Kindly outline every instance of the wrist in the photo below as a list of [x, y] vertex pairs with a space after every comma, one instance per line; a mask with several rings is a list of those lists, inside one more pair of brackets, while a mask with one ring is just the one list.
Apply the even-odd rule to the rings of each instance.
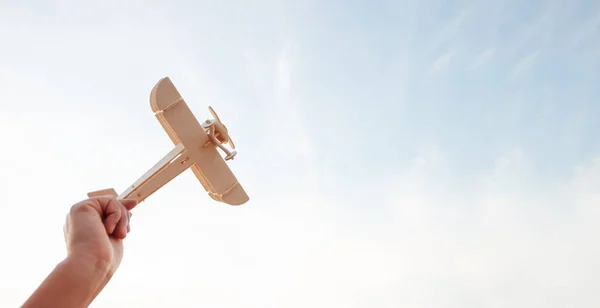
[[111, 262], [103, 259], [98, 258], [92, 255], [83, 253], [79, 253], [75, 254], [69, 254], [61, 263], [71, 268], [75, 268], [87, 274], [92, 276], [97, 279], [99, 279], [99, 277], [103, 277], [107, 279], [111, 278], [114, 271], [111, 265]]

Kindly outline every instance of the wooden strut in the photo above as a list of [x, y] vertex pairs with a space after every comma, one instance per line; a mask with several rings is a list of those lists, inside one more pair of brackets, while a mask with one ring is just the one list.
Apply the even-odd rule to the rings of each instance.
[[118, 197], [122, 199], [135, 199], [141, 202], [167, 183], [176, 177], [192, 165], [193, 163], [186, 154], [187, 153], [183, 145], [179, 144], [143, 175], [133, 184]]

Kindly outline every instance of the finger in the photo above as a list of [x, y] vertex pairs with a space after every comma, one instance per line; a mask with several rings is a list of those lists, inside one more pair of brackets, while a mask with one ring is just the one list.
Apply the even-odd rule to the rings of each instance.
[[113, 235], [119, 238], [124, 238], [128, 232], [127, 228], [129, 224], [129, 217], [128, 210], [133, 208], [137, 205], [137, 201], [133, 199], [127, 199], [119, 200], [114, 196], [97, 196], [99, 197], [90, 198], [89, 200], [91, 204], [98, 212], [103, 219], [106, 230], [109, 235]]
[[123, 233], [123, 237], [127, 237], [126, 236], [129, 231], [130, 219], [131, 215], [129, 210], [124, 206], [122, 204], [123, 217], [125, 217], [125, 224], [122, 231]]
[[122, 239], [126, 237], [127, 233], [127, 229], [129, 217], [126, 207], [120, 206], [121, 216], [121, 218], [117, 224], [117, 225], [113, 234], [116, 238]]
[[129, 211], [133, 209], [139, 203], [134, 199], [121, 199], [123, 200], [119, 200], [124, 207]]
[[96, 210], [102, 219], [104, 223], [105, 228], [108, 234], [112, 234], [115, 230], [119, 221], [120, 221], [122, 217], [122, 213], [121, 209], [122, 207], [115, 197], [111, 196], [100, 196], [98, 197], [90, 198], [88, 203]]
[[65, 241], [67, 240], [67, 236], [69, 229], [69, 215], [66, 215], [64, 227], [63, 225], [63, 234]]
[[129, 219], [128, 221], [127, 228], [127, 233], [129, 233], [131, 229], [130, 226], [131, 219], [132, 215], [132, 212], [128, 211], [127, 210]]
[[129, 231], [130, 222], [131, 212], [124, 207], [123, 206], [124, 215], [126, 218], [126, 222], [123, 232], [124, 230], [124, 235], [126, 236]]
[[115, 198], [112, 198], [105, 203], [100, 205], [104, 208], [103, 209], [104, 225], [108, 234], [112, 234], [116, 231], [118, 227], [118, 223], [122, 220], [123, 216], [122, 208]]

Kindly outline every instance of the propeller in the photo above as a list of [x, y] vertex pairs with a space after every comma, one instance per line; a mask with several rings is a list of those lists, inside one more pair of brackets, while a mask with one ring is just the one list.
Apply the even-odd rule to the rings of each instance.
[[225, 143], [229, 144], [232, 149], [235, 149], [235, 146], [228, 132], [228, 131], [227, 127], [223, 124], [218, 116], [214, 110], [211, 106], [208, 106], [209, 110], [213, 117], [214, 117], [215, 123], [214, 122], [215, 128], [215, 136], [221, 143]]

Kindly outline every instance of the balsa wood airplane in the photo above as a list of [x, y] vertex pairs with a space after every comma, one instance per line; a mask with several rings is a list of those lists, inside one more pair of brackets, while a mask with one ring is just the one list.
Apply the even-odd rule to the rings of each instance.
[[[172, 150], [120, 195], [113, 189], [100, 190], [88, 193], [88, 197], [107, 195], [117, 196], [121, 199], [135, 199], [139, 203], [187, 169], [191, 169], [211, 198], [217, 201], [232, 205], [240, 205], [245, 203], [250, 199], [226, 163], [226, 160], [232, 160], [237, 153], [226, 128], [209, 105], [209, 110], [214, 118], [199, 123], [169, 78], [165, 77], [156, 84], [151, 93], [150, 104], [153, 111], [175, 146]], [[224, 160], [216, 148], [221, 149], [226, 155]], [[223, 144], [229, 144], [231, 151], [226, 148]]]

